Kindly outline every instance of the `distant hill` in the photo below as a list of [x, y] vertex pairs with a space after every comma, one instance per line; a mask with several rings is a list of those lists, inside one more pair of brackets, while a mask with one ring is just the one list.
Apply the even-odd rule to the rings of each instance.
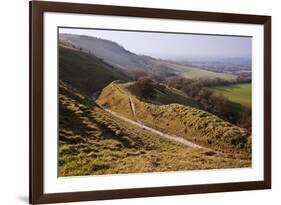
[[205, 70], [198, 67], [187, 66], [178, 64], [173, 62], [173, 63], [163, 60], [150, 57], [151, 56], [138, 55], [127, 50], [123, 47], [117, 43], [112, 41], [99, 38], [82, 35], [64, 34], [60, 34], [59, 39], [61, 43], [70, 45], [81, 51], [94, 55], [99, 58], [103, 60], [117, 69], [126, 73], [131, 77], [135, 78], [146, 75], [149, 75], [162, 80], [170, 76], [181, 75], [187, 78], [221, 78], [227, 80], [231, 80], [236, 78], [236, 76], [231, 74], [214, 72]]
[[80, 35], [64, 34], [60, 34], [59, 37], [60, 41], [64, 43], [68, 43], [84, 51], [84, 52], [88, 52], [102, 59], [111, 64], [124, 69], [131, 68], [135, 69], [140, 68], [144, 69], [148, 71], [152, 69], [150, 60], [152, 59], [146, 56], [137, 55], [127, 50], [123, 47], [115, 42], [99, 38]]
[[207, 57], [203, 57], [199, 58], [196, 58], [187, 60], [185, 59], [179, 59], [176, 61], [181, 63], [179, 64], [181, 64], [193, 67], [199, 67], [199, 68], [211, 71], [223, 73], [237, 73], [235, 74], [242, 72], [251, 72], [252, 66], [252, 61], [250, 57], [213, 57], [205, 58]]
[[218, 72], [214, 72], [209, 70], [201, 69], [197, 67], [188, 66], [186, 65], [182, 65], [174, 63], [166, 63], [165, 61], [166, 66], [167, 66], [175, 70], [180, 76], [191, 79], [214, 79], [219, 78], [225, 80], [234, 80], [238, 77], [237, 76], [229, 73]]
[[110, 63], [122, 66], [129, 67], [145, 67], [146, 65], [145, 58], [143, 58], [127, 50], [120, 45], [112, 41], [102, 39], [94, 37], [74, 35], [70, 34], [60, 34], [59, 39], [60, 37], [60, 41], [67, 42], [69, 42], [73, 44], [79, 48], [81, 48], [85, 51], [90, 52], [96, 56], [105, 60], [109, 62]]

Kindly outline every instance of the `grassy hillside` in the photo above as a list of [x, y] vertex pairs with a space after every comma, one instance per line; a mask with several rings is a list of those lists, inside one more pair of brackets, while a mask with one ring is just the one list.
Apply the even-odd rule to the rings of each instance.
[[103, 90], [97, 101], [102, 105], [131, 119], [135, 118], [131, 109], [128, 96], [130, 95], [135, 106], [137, 118], [147, 125], [166, 132], [177, 135], [212, 149], [227, 153], [235, 158], [244, 158], [251, 159], [251, 138], [246, 130], [224, 121], [216, 116], [204, 111], [188, 106], [174, 103], [165, 105], [158, 105], [144, 102], [132, 95], [128, 94], [129, 92], [124, 85], [117, 82], [112, 83]]
[[251, 98], [252, 94], [251, 90], [252, 92], [251, 86], [253, 85], [250, 83], [246, 83], [244, 84], [237, 84], [222, 86], [218, 86], [212, 87], [209, 89], [218, 94], [222, 94], [227, 97], [230, 101], [241, 104], [242, 105], [246, 107], [251, 108], [251, 103], [252, 99]]
[[79, 48], [81, 48], [85, 51], [93, 53], [96, 56], [103, 59], [110, 64], [128, 67], [141, 67], [145, 68], [147, 66], [146, 63], [146, 58], [137, 55], [127, 50], [123, 47], [115, 42], [104, 39], [93, 37], [82, 35], [64, 34], [60, 34], [59, 37], [61, 42], [68, 42], [72, 44]]
[[182, 65], [171, 63], [166, 63], [166, 65], [177, 71], [180, 76], [192, 79], [200, 79], [198, 78], [207, 79], [211, 79], [220, 78], [226, 80], [232, 80], [236, 79], [236, 76], [231, 74], [225, 73], [221, 73], [215, 72], [193, 67]]
[[127, 77], [116, 69], [94, 56], [80, 51], [76, 49], [70, 48], [60, 45], [59, 48], [59, 79], [67, 82], [82, 92], [92, 96], [92, 93], [102, 89], [106, 85], [114, 80], [127, 80]]
[[157, 135], [123, 121], [98, 107], [91, 99], [64, 81], [60, 80], [59, 85], [59, 108], [60, 112], [59, 119], [59, 176], [72, 176], [110, 174], [145, 172], [174, 171], [182, 170], [209, 169], [247, 167], [251, 166], [250, 161], [230, 158], [217, 154], [211, 155], [207, 152], [200, 149], [183, 146], [164, 139]]

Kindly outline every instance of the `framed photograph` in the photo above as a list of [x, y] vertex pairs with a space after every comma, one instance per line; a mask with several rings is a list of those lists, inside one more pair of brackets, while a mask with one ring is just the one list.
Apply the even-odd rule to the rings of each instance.
[[142, 8], [51, 2], [30, 1], [30, 203], [34, 204], [173, 195], [263, 189], [271, 189], [271, 16], [266, 16]]

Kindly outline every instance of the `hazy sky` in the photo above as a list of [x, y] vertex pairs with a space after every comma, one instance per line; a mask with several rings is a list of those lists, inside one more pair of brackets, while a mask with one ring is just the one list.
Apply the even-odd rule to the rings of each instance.
[[174, 58], [189, 57], [244, 57], [249, 58], [252, 54], [252, 41], [251, 37], [216, 36], [212, 35], [179, 34], [169, 33], [134, 32], [130, 31], [115, 31], [105, 30], [83, 29], [76, 29], [60, 28], [59, 33], [67, 33], [91, 36], [97, 37], [114, 41], [126, 48], [128, 50], [137, 54], [148, 55], [159, 58], [166, 58], [170, 59]]

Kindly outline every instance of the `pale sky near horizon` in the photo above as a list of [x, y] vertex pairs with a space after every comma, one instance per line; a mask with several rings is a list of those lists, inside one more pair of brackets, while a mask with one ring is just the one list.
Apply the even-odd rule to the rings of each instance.
[[64, 28], [60, 28], [59, 33], [66, 33], [91, 36], [109, 40], [116, 42], [128, 50], [137, 54], [148, 55], [159, 58], [170, 58], [193, 57], [229, 57], [238, 58], [236, 57], [249, 58], [252, 56], [252, 37], [225, 36], [211, 35], [185, 34], [150, 32], [120, 31], [89, 29]]

